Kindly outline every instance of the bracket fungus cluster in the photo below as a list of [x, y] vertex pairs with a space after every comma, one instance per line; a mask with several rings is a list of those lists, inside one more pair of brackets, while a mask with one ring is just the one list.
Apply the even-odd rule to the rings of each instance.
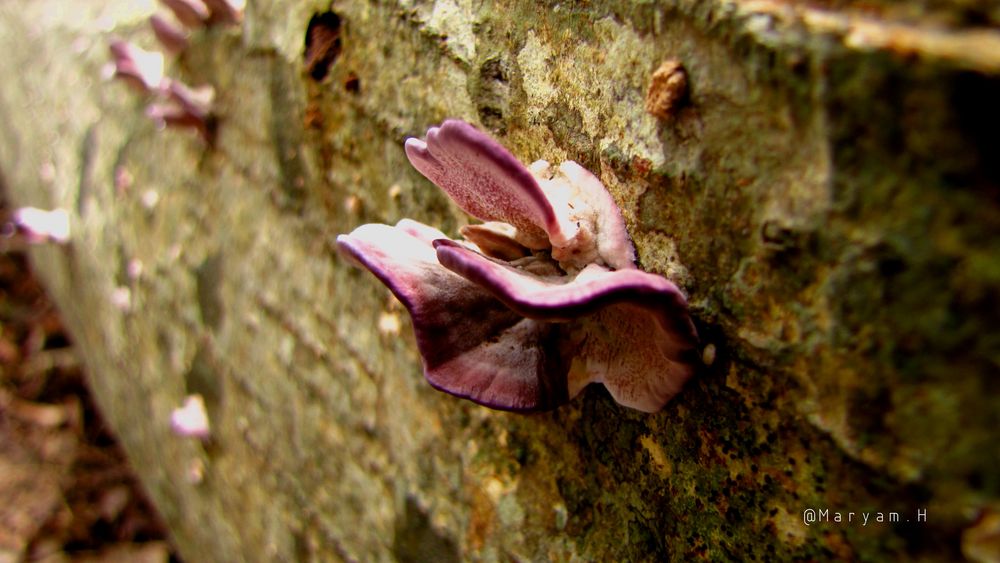
[[[124, 81], [141, 93], [152, 97], [153, 101], [147, 106], [146, 115], [161, 127], [166, 126], [195, 129], [205, 140], [210, 140], [212, 132], [212, 104], [215, 93], [213, 88], [207, 85], [194, 88], [165, 75], [165, 61], [162, 53], [144, 50], [123, 40], [115, 39], [110, 42], [110, 50], [114, 65], [114, 76]], [[150, 25], [155, 35], [166, 51], [173, 54], [181, 53], [188, 46], [189, 30], [217, 24], [228, 25], [238, 24], [242, 19], [243, 0], [160, 0], [173, 14], [173, 21], [163, 14], [155, 14], [150, 17]]]
[[658, 411], [682, 386], [698, 365], [697, 335], [681, 290], [663, 277], [639, 270], [620, 210], [599, 179], [572, 160], [554, 169], [543, 160], [526, 167], [500, 144], [464, 121], [449, 120], [427, 132], [426, 139], [407, 138], [404, 150], [415, 168], [449, 195], [461, 209], [485, 223], [463, 227], [464, 240], [454, 241], [437, 229], [406, 218], [394, 225], [367, 224], [337, 238], [338, 250], [382, 280], [409, 311], [426, 378], [433, 387], [491, 408], [525, 412], [551, 409], [568, 402], [589, 383], [603, 383], [618, 403], [644, 412]]

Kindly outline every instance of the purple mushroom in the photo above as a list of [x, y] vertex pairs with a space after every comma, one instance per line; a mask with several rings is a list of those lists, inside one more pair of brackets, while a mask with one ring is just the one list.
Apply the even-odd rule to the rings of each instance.
[[188, 32], [179, 26], [159, 14], [150, 15], [149, 23], [155, 35], [159, 41], [168, 52], [175, 54], [182, 52], [188, 46]]
[[194, 128], [206, 141], [211, 139], [210, 123], [211, 109], [215, 94], [214, 88], [208, 85], [195, 88], [191, 88], [176, 80], [166, 79], [163, 91], [166, 99], [161, 102], [154, 102], [147, 107], [146, 114], [160, 127], [168, 126], [182, 128]]
[[221, 23], [225, 25], [234, 25], [239, 24], [242, 20], [245, 0], [202, 0], [210, 12], [209, 23]]
[[697, 335], [682, 292], [666, 278], [636, 269], [635, 254], [618, 207], [598, 178], [570, 160], [553, 170], [542, 160], [527, 168], [499, 143], [466, 122], [451, 119], [429, 130], [425, 140], [407, 138], [405, 151], [413, 166], [450, 196], [467, 213], [486, 222], [461, 229], [465, 240], [456, 241], [434, 228], [406, 218], [395, 225], [365, 224], [336, 240], [340, 251], [382, 280], [409, 311], [426, 378], [435, 388], [492, 408], [515, 411], [548, 410], [566, 403], [590, 383], [602, 382], [619, 404], [647, 412], [657, 411], [678, 392], [697, 366]]
[[127, 83], [134, 89], [143, 93], [150, 93], [158, 91], [162, 86], [164, 79], [164, 58], [161, 53], [147, 51], [120, 39], [113, 39], [108, 46], [115, 65], [115, 77], [120, 79]]
[[210, 15], [209, 8], [203, 0], [160, 0], [175, 16], [184, 26], [191, 28], [197, 28], [202, 26], [209, 19]]
[[172, 11], [177, 19], [185, 26], [193, 29], [206, 25], [218, 24], [229, 25], [239, 24], [242, 20], [246, 0], [160, 0], [166, 7]]

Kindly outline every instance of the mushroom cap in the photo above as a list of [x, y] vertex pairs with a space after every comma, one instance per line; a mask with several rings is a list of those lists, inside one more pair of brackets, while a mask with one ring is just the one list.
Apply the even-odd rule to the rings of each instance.
[[568, 374], [570, 398], [584, 386], [593, 382], [603, 383], [619, 403], [648, 412], [659, 411], [692, 374], [698, 362], [696, 329], [688, 313], [686, 299], [677, 286], [662, 277], [635, 269], [613, 271], [593, 263], [574, 276], [534, 276], [473, 251], [449, 240], [435, 240], [434, 244], [439, 262], [445, 267], [488, 291], [513, 310], [527, 318], [569, 324], [576, 365], [574, 372]]
[[158, 91], [161, 87], [164, 80], [164, 74], [165, 62], [162, 53], [147, 51], [128, 42], [119, 39], [115, 39], [110, 42], [109, 47], [115, 66], [115, 77], [122, 79], [141, 91], [148, 93]]
[[370, 271], [389, 288], [409, 312], [426, 379], [435, 388], [491, 408], [523, 412], [552, 409], [568, 401], [566, 373], [568, 368], [566, 360], [558, 351], [559, 327], [525, 318], [508, 308], [483, 289], [442, 267], [438, 262], [430, 237], [441, 233], [431, 227], [407, 220], [394, 227], [380, 224], [362, 225], [349, 234], [337, 236], [337, 246], [341, 252]]
[[535, 178], [514, 155], [493, 139], [466, 122], [457, 120], [446, 120], [441, 126], [428, 129], [425, 140], [410, 138], [405, 141], [405, 152], [415, 168], [448, 194], [459, 207], [471, 215], [485, 221], [501, 221], [514, 226], [522, 235], [524, 244], [530, 248], [546, 248], [552, 235], [559, 233], [559, 225], [554, 210]]
[[552, 254], [565, 269], [576, 270], [595, 260], [617, 269], [634, 268], [635, 254], [620, 211], [614, 200], [597, 177], [573, 161], [563, 162], [552, 175], [547, 161], [537, 161], [528, 168], [494, 139], [464, 121], [446, 120], [442, 125], [428, 129], [425, 140], [410, 138], [405, 143], [406, 154], [414, 167], [441, 189], [464, 211], [480, 220], [507, 223], [517, 230], [512, 238], [520, 245], [533, 250], [552, 249]]
[[198, 0], [160, 0], [161, 3], [169, 9], [182, 24], [190, 28], [196, 28], [202, 26], [208, 19], [210, 14], [205, 2]]
[[686, 309], [686, 302], [679, 289], [665, 278], [637, 270], [610, 270], [594, 264], [574, 276], [536, 276], [480, 254], [444, 237], [440, 231], [412, 220], [404, 220], [395, 226], [368, 223], [336, 239], [339, 251], [377, 276], [408, 309], [427, 380], [436, 388], [492, 408], [517, 411], [547, 410], [565, 403], [590, 382], [603, 383], [619, 403], [648, 412], [659, 410], [692, 374], [697, 361], [697, 335]]

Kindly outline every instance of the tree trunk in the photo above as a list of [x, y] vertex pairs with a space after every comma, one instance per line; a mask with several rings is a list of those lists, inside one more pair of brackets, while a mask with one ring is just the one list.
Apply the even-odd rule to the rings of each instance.
[[[992, 2], [835, 2], [829, 8], [760, 1], [562, 2], [439, 0], [335, 1], [330, 13], [325, 2], [250, 0], [242, 24], [195, 29], [184, 52], [167, 58], [167, 73], [193, 86], [211, 85], [216, 93], [209, 142], [190, 129], [160, 129], [144, 115], [147, 98], [106, 77], [112, 36], [157, 49], [146, 20], [152, 7], [126, 0], [9, 0], [1, 4], [0, 171], [14, 203], [71, 211], [71, 242], [36, 248], [31, 257], [73, 330], [96, 396], [188, 560], [594, 560], [980, 558], [999, 557], [1000, 500], [1000, 331], [1000, 104], [1000, 12]], [[620, 407], [600, 388], [589, 388], [566, 408], [531, 416], [495, 412], [435, 391], [424, 382], [407, 315], [376, 280], [338, 257], [331, 241], [360, 224], [414, 218], [453, 234], [468, 219], [407, 163], [401, 144], [447, 117], [463, 118], [492, 133], [524, 162], [575, 160], [599, 176], [621, 207], [643, 269], [668, 276], [686, 289], [710, 364], [660, 414], [646, 415]], [[688, 94], [649, 114], [645, 102], [652, 74], [671, 59], [687, 72]], [[204, 441], [171, 432], [171, 413], [195, 392], [206, 401], [212, 437]]]

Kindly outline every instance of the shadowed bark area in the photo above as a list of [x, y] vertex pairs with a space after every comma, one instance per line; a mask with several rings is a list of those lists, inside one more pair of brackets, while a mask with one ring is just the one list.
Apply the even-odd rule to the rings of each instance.
[[[826, 559], [996, 559], [1000, 522], [1000, 379], [1000, 168], [994, 154], [1000, 122], [1000, 14], [991, 2], [773, 2], [539, 3], [524, 1], [251, 1], [240, 25], [193, 29], [186, 51], [166, 58], [166, 73], [190, 86], [215, 88], [211, 136], [175, 127], [160, 131], [143, 113], [151, 99], [105, 78], [109, 41], [116, 36], [156, 50], [148, 6], [124, 0], [92, 1], [69, 10], [57, 0], [10, 0], [1, 4], [0, 169], [14, 205], [70, 210], [71, 243], [34, 249], [31, 256], [78, 342], [97, 399], [184, 555], [192, 560], [499, 560]], [[468, 219], [406, 162], [402, 142], [448, 117], [465, 119], [492, 133], [523, 162], [575, 160], [601, 178], [621, 208], [643, 269], [667, 276], [687, 291], [699, 332], [715, 360], [660, 412], [649, 416], [622, 408], [595, 387], [556, 412], [527, 416], [495, 412], [435, 392], [423, 379], [406, 313], [377, 281], [336, 255], [332, 240], [361, 224], [413, 218], [455, 236]], [[656, 118], [644, 109], [652, 74], [669, 60], [685, 70], [687, 92]], [[207, 443], [171, 433], [170, 415], [193, 392], [204, 397], [213, 435]]]

